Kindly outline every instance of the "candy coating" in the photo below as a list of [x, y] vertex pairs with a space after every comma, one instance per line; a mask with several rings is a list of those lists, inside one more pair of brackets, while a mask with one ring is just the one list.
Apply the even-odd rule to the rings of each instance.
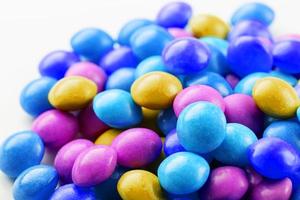
[[149, 57], [140, 62], [137, 67], [135, 73], [135, 79], [136, 79], [147, 73], [155, 71], [161, 71], [166, 72], [167, 70], [164, 64], [161, 56], [153, 56]]
[[64, 185], [55, 190], [54, 194], [53, 194], [49, 200], [77, 200], [75, 199], [82, 200], [96, 200], [93, 188], [89, 188], [79, 187], [73, 184], [66, 184], [68, 185]]
[[111, 145], [113, 141], [122, 131], [117, 129], [110, 129], [108, 130], [103, 133], [96, 139], [95, 144], [100, 145]]
[[113, 72], [109, 77], [106, 83], [106, 90], [111, 89], [121, 89], [126, 91], [130, 91], [131, 86], [135, 79], [135, 74], [136, 70], [135, 68], [123, 67], [125, 68], [121, 68]]

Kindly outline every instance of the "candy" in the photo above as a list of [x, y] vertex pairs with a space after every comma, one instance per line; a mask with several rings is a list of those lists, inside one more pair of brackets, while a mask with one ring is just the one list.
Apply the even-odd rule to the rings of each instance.
[[137, 104], [146, 108], [153, 109], [164, 109], [169, 107], [172, 103], [177, 93], [178, 93], [182, 90], [182, 86], [179, 80], [174, 76], [168, 73], [162, 72], [152, 72], [144, 75], [137, 79], [132, 85], [131, 90], [131, 94], [133, 99]]
[[164, 199], [163, 194], [163, 192], [161, 188], [157, 177], [153, 174], [144, 170], [131, 170], [122, 175], [118, 183], [117, 188], [119, 193], [123, 200], [137, 200], [144, 199], [159, 200]]
[[145, 166], [149, 164], [159, 157], [162, 147], [162, 142], [159, 136], [153, 131], [149, 129], [143, 128], [132, 128], [124, 131], [115, 138], [111, 146], [116, 150], [118, 159], [118, 164], [125, 167], [133, 168], [137, 168]]
[[96, 139], [95, 144], [102, 145], [111, 145], [113, 141], [122, 131], [117, 129], [110, 129], [108, 130], [103, 133]]
[[44, 57], [39, 64], [39, 71], [42, 76], [46, 76], [51, 77], [55, 79], [59, 79], [63, 78], [67, 70], [74, 64], [80, 61], [79, 57], [75, 54], [71, 52], [65, 51], [53, 51]]
[[103, 69], [102, 69], [98, 66], [90, 62], [83, 61], [85, 62], [80, 62], [72, 65], [71, 68], [67, 71], [65, 75], [66, 77], [71, 76], [81, 76], [91, 80], [97, 85], [98, 92], [102, 91], [104, 89], [104, 85], [106, 81], [107, 77], [106, 74]]
[[185, 29], [177, 28], [168, 28], [168, 32], [175, 38], [179, 38], [192, 37], [192, 34], [191, 33], [186, 31]]
[[288, 118], [294, 116], [297, 108], [299, 105], [299, 98], [295, 90], [286, 82], [280, 79], [271, 77], [266, 77], [268, 78], [263, 78], [257, 81], [253, 89], [253, 97], [258, 107], [265, 113], [273, 117], [278, 118]]
[[114, 41], [113, 40], [107, 33], [100, 29], [94, 28], [87, 28], [81, 30], [74, 35], [71, 39], [71, 45], [75, 53], [86, 59], [90, 61], [97, 62], [107, 53], [113, 48]]
[[91, 141], [83, 139], [78, 139], [70, 142], [63, 146], [58, 152], [55, 158], [54, 163], [55, 168], [59, 174], [60, 178], [63, 183], [71, 183], [72, 181], [72, 169], [75, 161], [81, 152], [87, 149], [92, 146], [94, 145]]
[[235, 87], [238, 83], [240, 80], [238, 77], [232, 74], [227, 74], [229, 75], [225, 75], [227, 76], [225, 77], [227, 82], [229, 83], [232, 88], [236, 88]]
[[229, 28], [227, 24], [221, 19], [216, 16], [207, 14], [201, 14], [195, 16], [191, 18], [189, 22], [189, 26], [194, 36], [198, 38], [203, 37], [212, 36], [218, 38], [226, 38], [228, 31], [229, 33]]
[[36, 165], [26, 170], [20, 174], [14, 183], [13, 188], [13, 196], [15, 200], [34, 200], [49, 199], [54, 191], [58, 183], [58, 175], [56, 171], [53, 167], [45, 165]]
[[157, 123], [161, 131], [166, 135], [171, 131], [176, 128], [177, 120], [177, 118], [172, 107], [165, 110], [163, 110], [158, 114], [157, 119]]
[[76, 118], [72, 114], [57, 110], [50, 110], [45, 112], [35, 119], [32, 125], [32, 130], [38, 134], [44, 142], [45, 146], [51, 149], [56, 150], [58, 149], [75, 138], [76, 135], [79, 131], [78, 123]]
[[63, 186], [62, 186], [55, 190], [54, 194], [51, 196], [50, 200], [68, 200], [73, 199], [73, 200], [77, 199], [88, 200], [96, 200], [94, 192], [92, 188], [87, 188], [79, 187], [73, 184], [68, 184]]
[[199, 72], [207, 66], [209, 61], [210, 56], [210, 52], [207, 46], [198, 40], [191, 38], [184, 38], [175, 40], [166, 46], [162, 54], [163, 60], [167, 70], [173, 73], [178, 74], [187, 74], [197, 72]]
[[201, 40], [199, 41], [201, 41], [216, 48], [223, 53], [224, 57], [225, 56], [227, 55], [227, 51], [229, 44], [227, 40], [214, 37], [203, 37], [199, 39]]
[[161, 56], [153, 56], [149, 57], [140, 62], [137, 67], [135, 73], [135, 79], [137, 79], [143, 75], [150, 72], [157, 71], [167, 72], [167, 70], [164, 64]]
[[298, 80], [293, 76], [279, 71], [272, 71], [268, 74], [273, 77], [279, 78], [287, 82], [291, 85], [293, 86], [297, 85]]
[[136, 69], [134, 68], [129, 68], [125, 67], [127, 68], [121, 68], [113, 72], [109, 77], [106, 83], [106, 90], [113, 89], [121, 89], [126, 91], [130, 91], [131, 86], [135, 79], [135, 75]]
[[268, 76], [268, 73], [260, 72], [254, 72], [256, 73], [252, 73], [242, 78], [237, 84], [234, 89], [235, 94], [236, 93], [240, 93], [245, 94], [251, 96], [252, 96], [252, 91], [254, 86], [256, 82], [256, 81], [260, 79]]
[[117, 155], [116, 151], [112, 148], [107, 146], [99, 145], [94, 146], [90, 147], [82, 152], [76, 159], [72, 169], [72, 179], [74, 183], [79, 186], [85, 187], [94, 186], [108, 179], [113, 173], [116, 167], [117, 159]]
[[179, 152], [186, 151], [182, 145], [180, 144], [176, 131], [177, 130], [173, 130], [167, 135], [164, 143], [163, 148], [165, 155], [168, 156], [175, 153]]
[[208, 178], [210, 169], [208, 163], [200, 156], [196, 154], [188, 152], [180, 152], [173, 154], [166, 158], [160, 165], [158, 171], [158, 176], [161, 186], [167, 191], [174, 194], [188, 194], [196, 191], [202, 187]]
[[24, 111], [28, 113], [30, 115], [34, 117], [52, 108], [52, 106], [49, 102], [48, 98], [48, 94], [51, 88], [55, 85], [56, 81], [55, 79], [48, 77], [43, 77], [32, 81], [28, 84], [26, 86], [22, 91], [20, 97], [20, 103]]
[[140, 123], [142, 119], [142, 112], [139, 106], [135, 104], [131, 96], [128, 92], [118, 89], [111, 89], [113, 90], [108, 90], [100, 93], [94, 98], [93, 103], [93, 108], [96, 115], [99, 119], [111, 127], [116, 128], [126, 128], [131, 127]]
[[152, 130], [159, 134], [162, 132], [159, 128], [158, 124], [157, 123], [157, 117], [160, 112], [160, 110], [153, 110], [142, 107], [143, 119], [139, 126], [143, 128], [147, 128]]
[[192, 14], [192, 10], [191, 6], [184, 2], [171, 2], [162, 7], [156, 17], [156, 23], [161, 26], [167, 28], [173, 27], [184, 28], [187, 24]]
[[257, 141], [257, 138], [255, 134], [248, 128], [247, 127], [240, 124], [234, 123], [228, 123], [226, 127], [226, 136], [224, 140], [220, 146], [215, 150], [214, 150], [213, 154], [216, 159], [217, 160], [227, 165], [246, 166], [249, 164], [248, 158], [247, 151], [250, 145]]
[[12, 135], [4, 141], [0, 148], [0, 170], [8, 176], [15, 179], [18, 175], [31, 166], [38, 165], [41, 161], [43, 157], [44, 153], [44, 145], [40, 137], [35, 133], [31, 131], [22, 131], [24, 132], [19, 132]]
[[48, 97], [50, 102], [52, 106], [58, 109], [67, 111], [78, 110], [86, 107], [97, 93], [97, 85], [92, 81], [86, 78], [78, 76], [69, 76], [71, 77], [66, 77], [57, 82], [52, 88], [49, 93]]
[[218, 147], [222, 143], [225, 138], [226, 130], [226, 119], [224, 114], [221, 109], [217, 106], [211, 103], [207, 102], [197, 102], [188, 106], [183, 110], [179, 116], [177, 123], [177, 133], [179, 140], [182, 145], [186, 150], [198, 153], [207, 153], [212, 151]]

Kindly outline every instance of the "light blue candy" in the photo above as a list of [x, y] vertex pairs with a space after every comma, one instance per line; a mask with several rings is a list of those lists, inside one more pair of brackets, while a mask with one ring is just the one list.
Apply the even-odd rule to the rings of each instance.
[[280, 78], [281, 79], [287, 82], [291, 85], [294, 86], [296, 85], [298, 81], [294, 76], [287, 74], [284, 73], [279, 71], [273, 71], [269, 73], [272, 77]]
[[296, 113], [298, 121], [300, 122], [300, 107], [298, 107]]
[[58, 174], [54, 168], [50, 166], [44, 165], [38, 165], [30, 168], [24, 171], [16, 180], [13, 187], [13, 195], [15, 200], [45, 200], [49, 199], [52, 195], [58, 183], [59, 178]]
[[216, 159], [224, 164], [228, 165], [243, 166], [247, 166], [249, 163], [247, 152], [249, 146], [258, 140], [255, 134], [247, 127], [241, 124], [235, 123], [228, 123], [226, 129], [226, 135], [225, 139], [222, 143], [213, 153], [213, 154]]
[[252, 96], [252, 90], [255, 84], [258, 79], [263, 78], [268, 76], [268, 73], [258, 72], [254, 73], [253, 73], [246, 76], [238, 82], [238, 83], [234, 89], [235, 94], [236, 93], [240, 93], [245, 94]]
[[148, 58], [147, 58], [140, 62], [136, 69], [135, 75], [135, 79], [136, 79], [145, 74], [150, 72], [157, 71], [161, 71], [166, 72], [167, 70], [165, 66], [161, 57], [162, 56], [152, 56]]
[[172, 107], [161, 111], [160, 111], [159, 115], [158, 113], [157, 122], [158, 126], [160, 129], [164, 134], [165, 135], [169, 134], [172, 130], [176, 129], [177, 119], [176, 115], [175, 114]]
[[0, 170], [4, 172], [8, 176], [15, 179], [18, 175], [28, 168], [32, 166], [40, 164], [44, 154], [44, 145], [41, 139], [35, 132], [29, 131], [22, 131], [24, 132], [19, 132], [12, 135], [4, 141], [0, 148]]
[[108, 78], [107, 82], [106, 83], [106, 90], [111, 89], [121, 89], [126, 91], [130, 91], [131, 86], [135, 79], [135, 68], [121, 68], [112, 73]]
[[180, 152], [171, 155], [164, 160], [163, 160], [158, 169], [158, 175], [159, 181], [162, 187], [168, 192], [174, 194], [189, 194], [195, 192], [201, 188], [204, 184], [208, 178], [210, 169], [208, 164], [205, 159], [198, 155], [193, 153], [187, 152]]
[[227, 50], [229, 45], [228, 41], [227, 41], [223, 39], [212, 37], [204, 37], [199, 40], [201, 41], [212, 46], [213, 46], [222, 52], [225, 57], [227, 54]]

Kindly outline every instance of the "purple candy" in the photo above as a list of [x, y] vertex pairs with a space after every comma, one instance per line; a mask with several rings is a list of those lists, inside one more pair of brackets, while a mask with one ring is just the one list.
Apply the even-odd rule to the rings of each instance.
[[106, 72], [105, 74], [104, 70], [95, 64], [90, 62], [85, 62], [87, 61], [83, 62], [77, 63], [71, 66], [66, 73], [65, 76], [81, 76], [89, 79], [96, 83], [98, 90], [98, 92], [102, 91], [104, 88], [105, 83], [107, 79]]
[[72, 179], [74, 183], [79, 186], [85, 187], [94, 186], [108, 179], [113, 173], [116, 167], [117, 161], [117, 155], [116, 151], [112, 148], [108, 146], [100, 145], [95, 145], [85, 150], [76, 158], [72, 171]]
[[72, 170], [74, 163], [76, 159], [82, 151], [83, 151], [94, 145], [91, 141], [83, 139], [78, 139], [73, 141], [72, 141], [63, 146], [58, 152], [55, 158], [54, 165], [59, 175], [62, 182], [65, 183], [71, 183], [72, 181]]
[[232, 88], [236, 88], [235, 87], [238, 83], [239, 82], [239, 78], [236, 76], [232, 74], [228, 74], [226, 77], [227, 82], [229, 83]]
[[193, 37], [191, 33], [186, 31], [185, 29], [177, 28], [168, 28], [168, 32], [175, 38], [180, 38], [189, 37]]
[[45, 112], [38, 116], [34, 121], [32, 125], [32, 130], [37, 133], [42, 139], [46, 147], [47, 147], [53, 150], [56, 150], [75, 138], [76, 134], [79, 132], [79, 128], [78, 123], [76, 117], [69, 113], [53, 109]]
[[244, 94], [234, 94], [228, 96], [224, 98], [225, 104], [225, 113], [228, 123], [239, 123], [245, 125], [258, 135], [262, 135], [261, 134], [263, 130], [263, 114], [256, 105], [255, 102], [252, 97]]
[[225, 103], [222, 96], [221, 95], [218, 91], [211, 87], [204, 85], [194, 85], [189, 87], [188, 87], [181, 91], [176, 97], [173, 104], [173, 108], [176, 115], [178, 117], [182, 110], [189, 105], [195, 102], [200, 101], [205, 101], [210, 102], [220, 107], [223, 112], [225, 111]]
[[149, 164], [159, 157], [162, 149], [162, 142], [160, 137], [153, 131], [149, 129], [143, 128], [132, 128], [124, 131], [115, 138], [111, 146], [116, 150], [118, 157], [118, 164], [125, 167], [136, 168], [143, 167]]

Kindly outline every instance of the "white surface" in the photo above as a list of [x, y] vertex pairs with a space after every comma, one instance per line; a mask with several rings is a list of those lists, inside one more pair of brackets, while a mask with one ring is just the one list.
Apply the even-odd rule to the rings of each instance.
[[[114, 37], [122, 25], [130, 19], [143, 17], [153, 19], [161, 6], [170, 1], [164, 0], [82, 0], [0, 0], [0, 93], [0, 143], [12, 133], [20, 130], [29, 129], [31, 120], [21, 109], [19, 105], [19, 97], [20, 91], [25, 84], [31, 80], [39, 77], [37, 67], [41, 58], [50, 51], [60, 49], [70, 49], [69, 42], [70, 37], [78, 30], [85, 27], [98, 27], [110, 32]], [[287, 33], [300, 33], [299, 20], [300, 16], [298, 0], [267, 0], [263, 1], [273, 7], [276, 12], [276, 20], [272, 27], [276, 34]], [[233, 11], [241, 4], [250, 1], [226, 0], [189, 0], [188, 2], [192, 5], [195, 14], [200, 13], [210, 13], [215, 14], [228, 21]], [[0, 171], [0, 200], [8, 200], [12, 199], [11, 194], [12, 183]]]

